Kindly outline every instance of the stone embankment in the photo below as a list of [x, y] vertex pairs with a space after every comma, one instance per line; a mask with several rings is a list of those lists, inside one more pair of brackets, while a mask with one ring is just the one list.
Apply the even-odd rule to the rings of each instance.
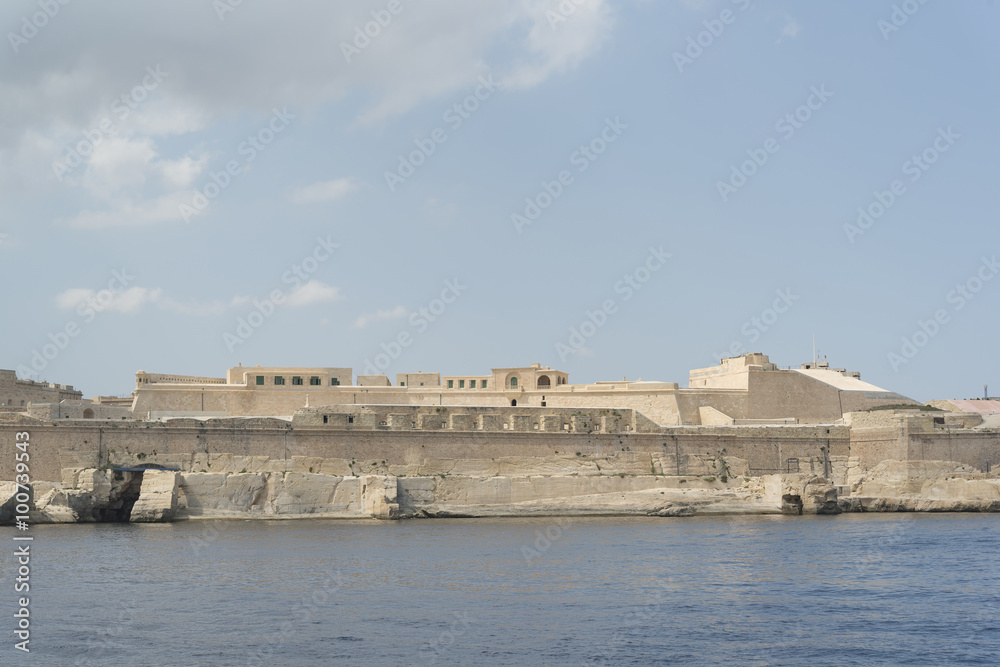
[[983, 473], [970, 466], [951, 461], [883, 461], [870, 470], [853, 486], [851, 495], [840, 499], [839, 504], [844, 511], [892, 512], [901, 511], [940, 512], [1000, 512], [1000, 476], [996, 473]]
[[[996, 474], [984, 474], [958, 463], [938, 461], [911, 462], [885, 461], [865, 474], [856, 476], [850, 485], [835, 486], [825, 477], [814, 473], [776, 474], [759, 476], [727, 475], [686, 476], [623, 474], [547, 474], [512, 476], [473, 473], [403, 476], [380, 474], [343, 475], [271, 469], [279, 462], [227, 456], [197, 471], [94, 469], [63, 469], [63, 483], [38, 482], [33, 485], [32, 522], [162, 522], [192, 519], [376, 518], [557, 516], [562, 515], [643, 515], [669, 517], [716, 514], [836, 514], [846, 511], [1000, 511], [1000, 480]], [[15, 484], [0, 482], [0, 523], [13, 520]]]

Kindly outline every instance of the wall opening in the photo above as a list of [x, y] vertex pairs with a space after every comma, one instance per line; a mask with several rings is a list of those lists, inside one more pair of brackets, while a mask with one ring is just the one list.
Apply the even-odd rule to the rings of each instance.
[[511, 407], [515, 407], [517, 406], [517, 402], [516, 399], [512, 399], [511, 402]]
[[132, 510], [139, 497], [144, 473], [140, 471], [127, 471], [115, 470], [113, 478], [109, 506], [97, 510], [97, 521], [118, 523], [123, 522], [129, 522]]

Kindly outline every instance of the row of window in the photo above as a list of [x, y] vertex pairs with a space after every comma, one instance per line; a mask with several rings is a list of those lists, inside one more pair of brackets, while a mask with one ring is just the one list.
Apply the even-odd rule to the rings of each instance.
[[[322, 379], [316, 375], [309, 378], [309, 386], [322, 386]], [[274, 385], [282, 386], [286, 384], [284, 376], [274, 376], [273, 381]], [[291, 384], [297, 386], [304, 385], [303, 377], [298, 376], [292, 376], [292, 380]], [[262, 386], [265, 384], [265, 376], [256, 376], [256, 386]], [[338, 378], [330, 378], [330, 386], [339, 386], [340, 382]]]
[[[6, 404], [8, 406], [13, 406], [14, 404], [13, 400], [9, 398]], [[25, 406], [25, 402], [26, 401], [22, 400], [20, 402], [20, 406]], [[2, 402], [0, 402], [0, 405], [2, 405]]]
[[[469, 389], [476, 389], [476, 379], [469, 379]], [[466, 380], [458, 380], [458, 388], [466, 388]], [[451, 389], [455, 388], [454, 384], [456, 380], [447, 380], [448, 388]], [[487, 389], [487, 380], [480, 380], [482, 389]]]

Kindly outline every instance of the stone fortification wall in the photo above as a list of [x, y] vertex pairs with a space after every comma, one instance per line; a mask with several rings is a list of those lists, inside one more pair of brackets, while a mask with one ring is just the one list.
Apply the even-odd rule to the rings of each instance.
[[[55, 423], [18, 416], [0, 416], [0, 442], [5, 448], [19, 430], [31, 431], [32, 479], [60, 481], [63, 468], [98, 468], [109, 465], [160, 465], [193, 471], [210, 470], [213, 462], [228, 460], [266, 462], [270, 470], [323, 470], [328, 474], [469, 474], [548, 474], [558, 470], [571, 474], [707, 474], [717, 470], [722, 456], [735, 474], [758, 474], [785, 471], [789, 457], [802, 461], [823, 457], [823, 446], [829, 455], [847, 456], [850, 437], [845, 427], [784, 426], [724, 427], [670, 427], [653, 433], [625, 430], [602, 414], [570, 415], [574, 431], [560, 430], [539, 414], [509, 415], [509, 429], [469, 430], [453, 428], [465, 425], [460, 415], [443, 423], [454, 427], [443, 429], [435, 411], [423, 428], [413, 428], [410, 414], [404, 418], [404, 427], [341, 428], [334, 424], [295, 427], [287, 421], [269, 418], [197, 420], [183, 419], [161, 423], [143, 422], [99, 423], [70, 420]], [[13, 480], [13, 457], [0, 461], [0, 479]], [[485, 414], [477, 416], [488, 424]]]
[[888, 410], [848, 414], [847, 422], [850, 426], [851, 456], [857, 457], [862, 468], [868, 471], [884, 461], [948, 461], [960, 463], [985, 472], [988, 460], [992, 468], [1000, 459], [1000, 430], [981, 427], [982, 419], [981, 415], [918, 411], [897, 411]]
[[836, 388], [796, 372], [785, 370], [751, 372], [749, 376], [748, 409], [748, 417], [755, 419], [772, 419], [794, 417], [805, 420], [820, 420], [833, 421], [841, 419], [843, 415], [840, 408], [839, 392]]

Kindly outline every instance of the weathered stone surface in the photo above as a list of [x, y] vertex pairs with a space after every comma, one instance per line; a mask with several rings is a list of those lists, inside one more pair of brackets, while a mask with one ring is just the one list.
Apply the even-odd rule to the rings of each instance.
[[368, 475], [357, 478], [361, 488], [361, 501], [363, 511], [378, 519], [392, 519], [399, 518], [398, 493], [397, 478], [393, 477]]
[[1000, 511], [1000, 479], [996, 473], [982, 473], [969, 466], [953, 461], [883, 461], [862, 477], [854, 487], [851, 498], [842, 500], [841, 506], [848, 511], [926, 511], [931, 512]]
[[[640, 456], [618, 451], [615, 456], [587, 457], [563, 452], [551, 458], [545, 470], [562, 474], [500, 475], [502, 469], [527, 470], [537, 462], [509, 457], [501, 461], [478, 460], [491, 474], [477, 474], [471, 460], [447, 468], [453, 472], [413, 477], [381, 474], [331, 475], [312, 470], [379, 469], [382, 462], [300, 457], [271, 461], [263, 457], [197, 454], [188, 464], [209, 466], [213, 472], [144, 471], [141, 488], [136, 487], [138, 475], [91, 468], [62, 470], [62, 484], [38, 482], [34, 485], [32, 521], [111, 521], [127, 510], [126, 495], [138, 492], [131, 521], [164, 521], [189, 518], [286, 518], [307, 517], [388, 519], [427, 516], [644, 515], [670, 517], [697, 514], [786, 513], [837, 513], [843, 511], [1000, 511], [1000, 479], [952, 462], [885, 462], [859, 478], [850, 497], [838, 498], [837, 488], [825, 477], [807, 473], [747, 477], [713, 474], [712, 461], [719, 467], [719, 457], [703, 457], [705, 476], [667, 476], [656, 474], [603, 474], [605, 462], [655, 470], [663, 460], [646, 453]], [[10, 514], [15, 484], [0, 484], [0, 521]], [[842, 458], [833, 460], [835, 477], [851, 478], [852, 461]], [[428, 462], [416, 453], [407, 463], [406, 469], [422, 469]], [[727, 469], [740, 461], [726, 458]], [[438, 459], [434, 468], [449, 463]]]
[[173, 520], [177, 507], [178, 485], [179, 474], [172, 471], [146, 470], [143, 474], [139, 497], [132, 509], [130, 518], [130, 522], [161, 522]]

